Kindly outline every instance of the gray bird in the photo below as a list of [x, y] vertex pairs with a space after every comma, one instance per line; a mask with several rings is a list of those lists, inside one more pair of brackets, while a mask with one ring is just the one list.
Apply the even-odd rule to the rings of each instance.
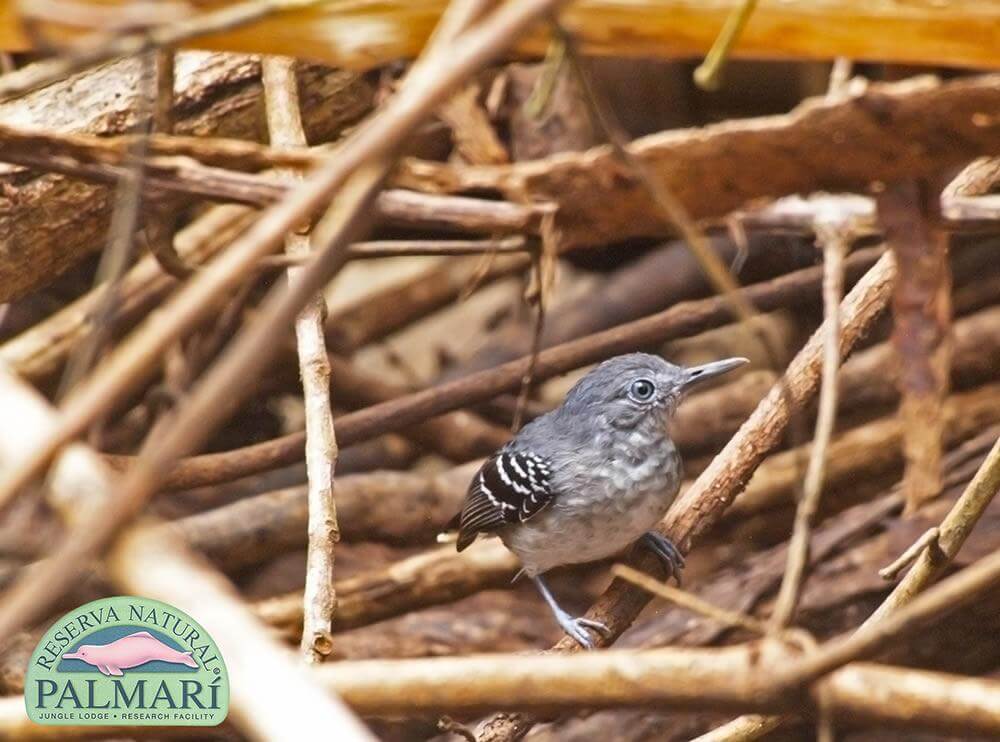
[[594, 646], [587, 628], [606, 634], [608, 628], [598, 621], [573, 617], [561, 608], [541, 575], [554, 567], [595, 561], [614, 555], [639, 539], [663, 562], [669, 574], [678, 576], [685, 562], [671, 541], [650, 530], [661, 520], [677, 494], [683, 476], [679, 452], [669, 436], [668, 423], [685, 393], [695, 385], [748, 363], [746, 358], [732, 358], [690, 368], [678, 367], [650, 354], [636, 353], [611, 358], [593, 369], [570, 390], [561, 406], [524, 426], [513, 440], [486, 461], [471, 482], [458, 522], [457, 550], [466, 549], [480, 533], [495, 533], [520, 560], [525, 574], [532, 578], [563, 630], [587, 649]]

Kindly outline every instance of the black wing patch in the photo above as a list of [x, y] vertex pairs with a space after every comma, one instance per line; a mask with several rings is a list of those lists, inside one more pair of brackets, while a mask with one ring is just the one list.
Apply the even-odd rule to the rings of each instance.
[[546, 460], [529, 453], [508, 451], [499, 453], [485, 462], [470, 485], [460, 518], [460, 527], [457, 547], [460, 552], [473, 542], [478, 533], [493, 531], [507, 524], [526, 520], [545, 507], [551, 501], [550, 468]]

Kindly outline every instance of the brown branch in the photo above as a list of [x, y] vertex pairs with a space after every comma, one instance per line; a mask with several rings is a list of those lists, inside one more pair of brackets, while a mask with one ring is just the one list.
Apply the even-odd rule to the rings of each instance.
[[979, 158], [970, 164], [946, 186], [942, 194], [942, 216], [946, 219], [959, 219], [968, 221], [983, 220], [994, 222], [1000, 217], [1000, 199], [995, 192], [997, 185], [1000, 181], [1000, 158]]
[[[432, 711], [475, 711], [499, 702], [508, 708], [529, 707], [544, 710], [623, 706], [650, 706], [688, 710], [770, 706], [775, 709], [794, 709], [805, 704], [815, 707], [821, 694], [827, 695], [834, 711], [846, 719], [858, 707], [885, 723], [994, 732], [1000, 728], [1000, 682], [860, 663], [833, 674], [805, 697], [794, 695], [764, 699], [752, 696], [750, 679], [759, 675], [762, 668], [789, 664], [797, 653], [766, 643], [716, 649], [665, 649], [582, 653], [571, 657], [556, 655], [491, 655], [405, 660], [376, 660], [334, 663], [316, 669], [328, 687], [338, 690], [359, 713], [384, 714], [409, 714]], [[850, 707], [839, 707], [841, 682], [850, 685]], [[915, 720], [906, 720], [921, 703], [926, 703]], [[430, 688], [426, 678], [435, 678]], [[861, 698], [862, 687], [869, 697]]]
[[[391, 564], [385, 567], [342, 580], [337, 583], [338, 609], [333, 624], [334, 631], [339, 631], [359, 627], [426, 607], [452, 602], [486, 589], [508, 585], [519, 569], [519, 561], [497, 540], [481, 541], [460, 554], [450, 545]], [[290, 594], [260, 601], [255, 606], [255, 612], [264, 622], [297, 639], [303, 628], [302, 592], [297, 591]]]
[[[110, 190], [78, 179], [24, 172], [21, 168], [4, 167], [3, 190], [15, 205], [4, 213], [5, 238], [0, 244], [0, 301], [30, 293], [87, 256], [103, 241], [112, 205]], [[132, 58], [109, 64], [57, 83], [29, 96], [0, 104], [0, 120], [22, 126], [34, 134], [21, 141], [0, 139], [0, 147], [45, 153], [49, 146], [46, 141], [53, 130], [88, 133], [90, 140], [145, 128], [149, 115], [141, 94], [141, 61]], [[174, 125], [179, 132], [207, 137], [219, 134], [255, 139], [262, 129], [260, 67], [258, 59], [223, 54], [193, 55], [179, 54]], [[372, 89], [366, 81], [352, 73], [309, 65], [301, 72], [307, 129], [312, 141], [328, 141], [371, 109]], [[113, 160], [123, 167], [129, 164], [125, 155], [136, 139], [130, 136]], [[121, 166], [105, 173], [104, 183], [113, 183], [121, 172]], [[60, 212], [65, 218], [54, 222], [43, 215]], [[51, 159], [62, 162], [65, 158], [55, 150]], [[93, 154], [98, 165], [104, 159], [99, 150]], [[81, 98], [80, 89], [89, 93]]]
[[[998, 139], [988, 120], [984, 122], [979, 112], [996, 107], [994, 77], [984, 77], [939, 84], [922, 80], [873, 87], [869, 94], [857, 94], [829, 103], [812, 103], [787, 116], [753, 120], [687, 132], [666, 132], [633, 143], [631, 148], [659, 178], [663, 178], [695, 218], [719, 217], [751, 199], [821, 189], [863, 189], [871, 179], [935, 172], [951, 164], [988, 152]], [[427, 164], [412, 165], [406, 180], [428, 190], [474, 188], [500, 189], [517, 198], [528, 196], [560, 204], [559, 221], [566, 237], [565, 247], [616, 243], [629, 236], [659, 234], [665, 229], [661, 218], [639, 185], [620, 172], [611, 154], [599, 149], [496, 169], [469, 168], [458, 171]], [[18, 236], [63, 268], [94, 241], [93, 227], [83, 232], [75, 220], [59, 231], [60, 241], [40, 240], [26, 207], [14, 211]], [[95, 188], [75, 186], [59, 198], [66, 213], [92, 214], [103, 205], [94, 202]], [[38, 276], [37, 257], [0, 282], [25, 291]], [[845, 132], [857, 144], [846, 157], [829, 155], [829, 148], [817, 145]], [[210, 177], [192, 178], [190, 183], [202, 189], [222, 177], [261, 179], [221, 170]], [[208, 173], [191, 161], [167, 167], [168, 180], [181, 172]], [[939, 147], [931, 122], [941, 127], [949, 147]], [[29, 146], [26, 139], [15, 147], [26, 157], [42, 143]], [[768, 172], [766, 179], [746, 174]], [[698, 178], [687, 177], [690, 172], [702, 173]]]
[[947, 259], [948, 239], [933, 223], [938, 213], [938, 197], [927, 181], [890, 183], [877, 197], [878, 217], [899, 265], [899, 276], [893, 301], [894, 317], [893, 343], [898, 354], [900, 395], [900, 415], [905, 423], [904, 446], [906, 461], [907, 510], [912, 513], [923, 503], [937, 495], [941, 485], [941, 439], [944, 431], [941, 410], [947, 392], [950, 366], [951, 274]]
[[375, 342], [457, 300], [473, 285], [481, 287], [520, 272], [531, 264], [527, 255], [496, 256], [484, 270], [480, 258], [458, 258], [441, 261], [409, 280], [377, 291], [332, 312], [326, 323], [327, 341], [330, 348], [346, 355], [370, 343]]
[[[461, 463], [491, 454], [509, 440], [510, 434], [505, 428], [487, 422], [473, 412], [457, 410], [415, 424], [405, 429], [406, 435], [421, 445], [440, 454], [451, 461]], [[370, 374], [361, 372], [351, 364], [332, 356], [329, 360], [333, 373], [331, 385], [338, 398], [344, 400], [344, 405], [351, 409], [389, 402], [405, 397], [411, 389], [386, 382]]]
[[[930, 175], [998, 149], [1000, 123], [985, 119], [980, 112], [1000, 107], [1000, 77], [988, 75], [943, 83], [927, 78], [858, 88], [834, 101], [809, 100], [787, 115], [727, 122], [694, 130], [658, 133], [635, 141], [628, 148], [695, 219], [717, 218], [755, 199], [826, 190], [834, 192], [863, 190], [874, 180], [888, 181]], [[660, 212], [642, 183], [606, 148], [595, 148], [582, 153], [562, 154], [542, 160], [505, 166], [456, 168], [427, 162], [409, 161], [396, 180], [415, 189], [439, 192], [457, 192], [469, 189], [499, 190], [513, 201], [556, 203], [558, 227], [563, 231], [566, 248], [614, 244], [631, 237], [662, 234], [665, 228]], [[852, 143], [849, 151], [827, 145], [842, 138]]]
[[[428, 543], [460, 508], [468, 483], [481, 462], [473, 463], [432, 476], [405, 472], [376, 472], [343, 476], [338, 481], [338, 510], [342, 524], [342, 536], [345, 541], [384, 541], [397, 544]], [[178, 524], [189, 544], [224, 569], [235, 571], [305, 545], [305, 530], [308, 510], [306, 492], [301, 486], [262, 494], [181, 519]]]
[[[287, 197], [294, 188], [293, 184], [269, 174], [245, 173], [202, 164], [183, 157], [147, 157], [138, 160], [146, 168], [148, 196], [163, 198], [165, 193], [186, 199], [205, 199], [264, 208]], [[392, 189], [380, 195], [376, 202], [380, 214], [393, 223], [418, 227], [489, 232], [495, 230], [522, 229], [537, 231], [539, 216], [528, 206], [470, 198], [438, 196]], [[95, 142], [86, 137], [39, 132], [18, 131], [9, 127], [0, 127], [0, 160], [31, 168], [104, 184], [115, 183], [127, 170], [128, 156], [99, 139]]]
[[[61, 369], [71, 348], [93, 330], [89, 320], [107, 290], [107, 286], [98, 286], [28, 330], [0, 346], [0, 358], [24, 379], [37, 383], [50, 379]], [[175, 239], [177, 251], [191, 263], [204, 263], [225, 248], [233, 238], [249, 226], [254, 215], [244, 207], [224, 206], [214, 208], [179, 232]], [[145, 257], [127, 273], [119, 285], [117, 319], [121, 326], [134, 321], [148, 312], [177, 285], [177, 279], [164, 273], [153, 257]]]
[[[186, 278], [192, 271], [174, 248], [174, 238], [176, 215], [169, 205], [160, 205], [152, 208], [145, 227], [149, 248], [165, 272], [180, 278]], [[174, 95], [176, 84], [176, 51], [171, 48], [162, 48], [156, 51], [156, 92], [152, 119], [154, 132], [170, 135], [174, 128]], [[148, 137], [145, 144], [148, 153]]]
[[[509, 705], [547, 710], [621, 706], [716, 710], [767, 706], [775, 710], [827, 703], [838, 719], [866, 718], [892, 727], [990, 735], [1000, 733], [1000, 685], [997, 681], [858, 662], [833, 674], [804, 699], [796, 696], [762, 702], [748, 696], [745, 681], [764, 663], [787, 661], [793, 653], [767, 645], [718, 649], [669, 649], [599, 652], [573, 656], [480, 655], [429, 659], [348, 661], [324, 665], [312, 671], [328, 689], [341, 693], [356, 712], [380, 717], [440, 711], [475, 711], [502, 700]], [[0, 700], [0, 732], [29, 731], [25, 739], [34, 739], [26, 725], [23, 699], [19, 697]], [[85, 727], [92, 734], [113, 734], [107, 727]], [[433, 688], [426, 687], [427, 677], [435, 677]]]
[[455, 150], [467, 163], [479, 165], [500, 164], [509, 162], [510, 158], [504, 145], [500, 140], [486, 113], [480, 105], [478, 99], [480, 88], [475, 84], [470, 84], [447, 100], [440, 108], [437, 115], [450, 129]]

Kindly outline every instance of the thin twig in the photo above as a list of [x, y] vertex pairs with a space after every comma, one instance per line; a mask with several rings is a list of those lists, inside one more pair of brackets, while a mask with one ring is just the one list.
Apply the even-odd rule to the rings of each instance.
[[[165, 272], [178, 278], [186, 278], [193, 270], [179, 255], [174, 246], [174, 239], [176, 216], [173, 205], [166, 203], [153, 206], [146, 223], [146, 231], [149, 249]], [[155, 132], [168, 135], [173, 133], [174, 123], [175, 53], [171, 47], [156, 51], [156, 93], [153, 116], [153, 128]]]
[[[776, 673], [765, 682], [779, 694], [810, 683], [851, 662], [874, 656], [922, 630], [940, 618], [966, 605], [996, 587], [1000, 580], [1000, 552], [995, 552], [941, 582], [914, 598], [910, 603], [876, 619], [872, 617], [855, 632], [847, 636], [828, 641], [823, 647]], [[970, 487], [977, 482], [989, 481], [994, 483], [994, 492], [1000, 484], [1000, 444], [991, 451]]]
[[898, 610], [940, 575], [955, 557], [988, 506], [993, 500], [1000, 486], [1000, 439], [998, 439], [973, 479], [940, 524], [936, 549], [925, 549], [911, 569], [890, 595], [869, 618], [862, 627], [873, 625]]
[[[319, 293], [302, 310], [295, 321], [295, 329], [304, 401], [306, 432], [305, 458], [308, 481], [308, 536], [305, 584], [303, 600], [304, 620], [300, 648], [307, 662], [318, 663], [333, 650], [331, 629], [336, 607], [336, 595], [334, 587], [335, 547], [339, 534], [334, 488], [334, 475], [338, 453], [329, 389], [331, 372], [325, 344], [324, 329], [325, 301]], [[262, 62], [262, 77], [271, 145], [291, 149], [305, 147], [307, 143], [302, 123], [294, 59], [267, 56]], [[310, 253], [309, 236], [293, 232], [286, 239], [286, 253], [296, 258]], [[303, 268], [290, 266], [287, 279], [293, 283]]]
[[613, 575], [686, 609], [730, 627], [741, 628], [753, 633], [763, 636], [770, 632], [766, 624], [750, 616], [720, 608], [687, 591], [659, 581], [625, 564], [616, 564], [610, 569]]
[[690, 742], [748, 742], [762, 738], [777, 728], [785, 721], [787, 717], [777, 716], [768, 716], [757, 714], [748, 714], [736, 718], [704, 734], [690, 740]]
[[844, 92], [853, 72], [853, 62], [849, 57], [838, 56], [833, 61], [828, 82], [827, 93], [827, 98], [832, 99], [836, 98]]
[[529, 360], [521, 384], [511, 424], [512, 433], [520, 429], [531, 391], [542, 343], [547, 306], [552, 287], [555, 257], [558, 253], [557, 236], [550, 212], [543, 220], [541, 245], [534, 255], [535, 306], [535, 316]]
[[887, 566], [879, 570], [879, 576], [886, 580], [895, 580], [900, 572], [912, 565], [925, 549], [939, 550], [938, 541], [941, 530], [936, 526], [929, 529], [903, 552], [900, 556]]
[[717, 254], [712, 250], [707, 240], [682, 203], [650, 167], [630, 150], [628, 137], [622, 132], [605, 103], [597, 93], [590, 78], [585, 69], [574, 39], [559, 23], [553, 21], [552, 26], [555, 34], [564, 44], [569, 65], [580, 85], [590, 115], [596, 130], [601, 131], [617, 157], [628, 166], [639, 179], [663, 215], [678, 230], [701, 265], [713, 286], [731, 302], [736, 319], [748, 321], [756, 314], [753, 307], [742, 299], [739, 293], [739, 286]]
[[[64, 398], [90, 370], [110, 337], [120, 297], [120, 284], [130, 264], [142, 200], [142, 183], [145, 171], [143, 164], [148, 140], [146, 136], [140, 136], [134, 140], [133, 161], [118, 182], [114, 196], [115, 205], [109, 228], [108, 242], [100, 263], [94, 285], [105, 285], [104, 293], [93, 317], [94, 328], [73, 351], [66, 365], [57, 398]], [[146, 94], [154, 76], [155, 56], [146, 53], [141, 60], [140, 87]]]
[[[370, 259], [421, 256], [433, 257], [525, 253], [534, 251], [533, 244], [523, 237], [514, 236], [498, 239], [470, 240], [399, 240], [367, 241], [354, 243], [348, 249], [349, 259]], [[258, 263], [261, 268], [273, 269], [305, 264], [307, 258], [300, 255], [282, 254], [267, 256]]]
[[840, 358], [840, 304], [843, 294], [844, 275], [843, 264], [847, 250], [850, 231], [848, 225], [821, 223], [816, 225], [817, 237], [824, 249], [824, 268], [823, 291], [824, 315], [823, 367], [814, 435], [801, 496], [796, 510], [792, 536], [789, 544], [787, 565], [771, 619], [771, 625], [778, 631], [793, 622], [809, 558], [809, 542], [811, 528], [818, 512], [828, 451], [837, 415], [837, 375]]
[[757, 5], [757, 0], [741, 0], [740, 4], [732, 9], [727, 17], [725, 22], [704, 60], [694, 71], [693, 77], [697, 85], [701, 88], [708, 91], [714, 91], [719, 89], [723, 69], [731, 50], [741, 34]]

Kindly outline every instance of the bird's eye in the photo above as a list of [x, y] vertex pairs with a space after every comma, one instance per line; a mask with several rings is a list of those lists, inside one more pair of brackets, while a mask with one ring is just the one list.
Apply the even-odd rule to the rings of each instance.
[[633, 382], [629, 388], [629, 395], [634, 401], [641, 402], [649, 401], [653, 396], [655, 392], [655, 386], [652, 381], [645, 379], [640, 379]]

